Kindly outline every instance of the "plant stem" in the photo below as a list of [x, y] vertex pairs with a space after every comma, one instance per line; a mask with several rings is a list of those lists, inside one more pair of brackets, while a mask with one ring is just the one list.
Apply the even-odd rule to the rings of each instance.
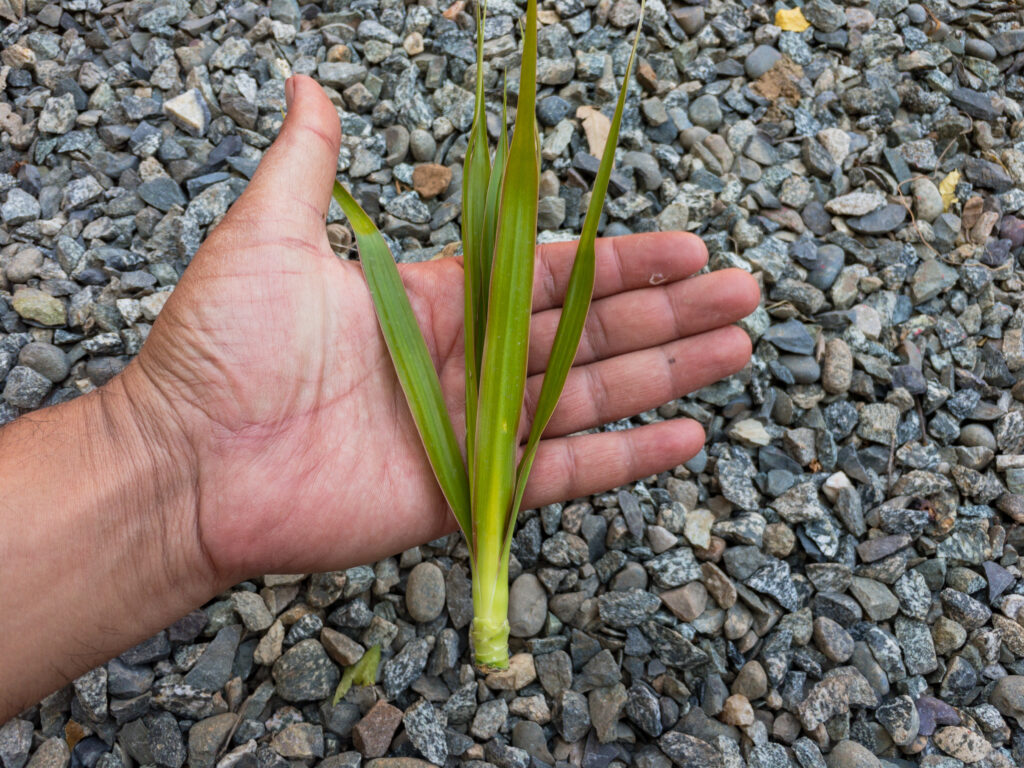
[[473, 578], [472, 590], [474, 613], [471, 632], [476, 662], [479, 667], [486, 669], [504, 669], [508, 667], [509, 659], [508, 648], [509, 624], [507, 619], [509, 590], [508, 581], [508, 557], [501, 557], [501, 543], [499, 539], [497, 550], [481, 557], [481, 552], [472, 560]]

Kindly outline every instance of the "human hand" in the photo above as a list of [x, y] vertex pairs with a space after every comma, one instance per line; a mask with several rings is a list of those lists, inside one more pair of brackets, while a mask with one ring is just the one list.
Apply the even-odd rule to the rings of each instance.
[[[339, 123], [334, 109], [314, 81], [298, 76], [287, 85], [291, 109], [278, 139], [268, 151], [249, 187], [193, 259], [136, 359], [106, 386], [72, 401], [28, 414], [0, 429], [0, 487], [17, 490], [0, 496], [0, 559], [4, 563], [0, 610], [6, 622], [0, 645], [0, 723], [50, 692], [166, 626], [234, 582], [261, 573], [333, 570], [378, 559], [455, 529], [432, 475], [383, 342], [360, 266], [332, 254], [324, 225], [339, 145]], [[707, 258], [702, 243], [690, 234], [666, 233], [598, 241], [595, 298], [577, 360], [534, 467], [524, 504], [529, 507], [607, 489], [676, 465], [700, 450], [701, 426], [679, 419], [627, 431], [570, 436], [575, 432], [648, 409], [738, 370], [751, 354], [747, 334], [729, 325], [754, 309], [759, 298], [755, 280], [736, 269], [691, 278]], [[458, 259], [402, 266], [403, 280], [437, 368], [457, 432], [463, 424], [462, 269]], [[539, 249], [531, 342], [531, 390], [536, 396], [574, 254], [571, 243]]]
[[[290, 110], [279, 137], [266, 154], [249, 187], [197, 253], [125, 377], [146, 418], [161, 420], [161, 431], [182, 447], [180, 466], [194, 492], [194, 519], [176, 523], [202, 553], [198, 560], [222, 586], [261, 572], [317, 572], [368, 562], [450, 532], [455, 526], [428, 464], [384, 344], [359, 264], [338, 259], [331, 251], [324, 226], [340, 141], [337, 113], [315, 81], [297, 75], [288, 83]], [[704, 442], [699, 424], [677, 419], [623, 432], [568, 435], [657, 406], [741, 369], [751, 355], [748, 335], [731, 324], [755, 309], [759, 296], [756, 281], [738, 269], [691, 277], [706, 261], [706, 249], [693, 234], [662, 233], [598, 241], [595, 298], [575, 366], [540, 449], [523, 504], [530, 507], [600, 491], [675, 466], [695, 454]], [[407, 291], [437, 368], [457, 433], [464, 428], [461, 261], [447, 259], [400, 267]], [[529, 392], [538, 392], [576, 244], [558, 244], [539, 248], [531, 342]]]

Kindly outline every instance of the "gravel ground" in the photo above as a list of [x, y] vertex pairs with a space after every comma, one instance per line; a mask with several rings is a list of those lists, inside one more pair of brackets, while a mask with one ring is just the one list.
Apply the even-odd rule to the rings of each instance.
[[[648, 0], [641, 64], [632, 88], [603, 234], [686, 228], [705, 237], [713, 268], [736, 265], [759, 276], [766, 301], [743, 325], [755, 341], [755, 359], [743, 374], [637, 418], [638, 423], [689, 415], [708, 428], [707, 450], [682, 467], [618, 491], [523, 513], [513, 552], [512, 669], [482, 678], [469, 664], [467, 551], [455, 535], [345, 573], [269, 576], [243, 584], [0, 727], [2, 768], [299, 768], [528, 765], [755, 768], [1006, 767], [1024, 764], [1024, 413], [1021, 251], [1024, 244], [1024, 31], [1020, 6], [992, 0], [804, 1], [803, 13], [786, 23], [777, 6], [712, 0], [703, 6]], [[0, 0], [0, 411], [0, 423], [103, 384], [135, 354], [190, 257], [242, 189], [281, 122], [284, 77], [309, 72], [329, 88], [345, 129], [339, 169], [406, 261], [457, 248], [458, 189], [472, 106], [472, 24], [462, 2], [383, 0], [145, 2]], [[597, 161], [589, 154], [603, 118], [582, 104], [610, 113], [639, 6], [632, 0], [544, 0], [540, 52], [544, 238], [576, 232]], [[490, 86], [506, 67], [515, 92], [519, 2], [492, 0], [486, 30]], [[385, 648], [379, 685], [330, 702], [342, 668], [376, 642]], [[344, 254], [352, 240], [335, 208], [328, 220], [332, 243]], [[492, 88], [492, 132], [501, 108]]]

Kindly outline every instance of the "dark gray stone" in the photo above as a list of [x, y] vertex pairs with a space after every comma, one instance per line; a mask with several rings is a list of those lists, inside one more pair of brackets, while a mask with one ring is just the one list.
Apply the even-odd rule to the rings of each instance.
[[907, 209], [902, 205], [890, 203], [872, 212], [859, 217], [855, 217], [847, 219], [848, 226], [855, 231], [867, 235], [880, 235], [895, 231], [907, 220]]
[[186, 202], [185, 196], [176, 182], [169, 177], [161, 176], [141, 184], [137, 189], [137, 193], [142, 200], [161, 211], [165, 212], [175, 205], [184, 206]]
[[17, 365], [9, 371], [2, 395], [3, 399], [13, 407], [25, 409], [33, 409], [39, 407], [50, 390], [52, 386], [51, 380], [35, 370], [24, 365]]
[[288, 650], [275, 662], [272, 671], [278, 694], [288, 702], [300, 702], [320, 700], [332, 695], [340, 679], [340, 675], [337, 668], [331, 661], [320, 643], [313, 639], [305, 639]]
[[199, 659], [185, 677], [185, 683], [201, 690], [216, 691], [221, 690], [230, 678], [237, 648], [242, 634], [242, 625], [234, 624], [220, 630]]
[[431, 703], [425, 700], [421, 700], [405, 711], [403, 722], [406, 732], [416, 749], [428, 760], [437, 765], [442, 765], [446, 762], [448, 755], [448, 746], [443, 727], [435, 709]]
[[382, 682], [388, 696], [392, 698], [398, 695], [411, 685], [424, 671], [428, 660], [429, 648], [426, 640], [417, 638], [409, 641], [398, 654], [383, 664], [382, 671]]

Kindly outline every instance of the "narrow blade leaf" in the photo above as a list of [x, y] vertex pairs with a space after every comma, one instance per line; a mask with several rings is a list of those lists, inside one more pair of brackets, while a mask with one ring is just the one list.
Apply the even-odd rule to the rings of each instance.
[[501, 131], [496, 150], [486, 195], [485, 216], [482, 237], [482, 287], [485, 292], [489, 291], [491, 273], [499, 209], [501, 198], [501, 188], [508, 151], [507, 124], [507, 82], [504, 88]]
[[474, 540], [478, 569], [477, 576], [484, 589], [493, 589], [501, 573], [503, 539], [514, 492], [519, 425], [525, 388], [535, 254], [539, 172], [535, 149], [535, 126], [537, 23], [537, 1], [530, 0], [527, 10], [516, 121], [502, 183], [481, 373], [473, 483]]
[[[641, 16], [598, 172], [593, 187], [590, 202], [580, 238], [560, 318], [526, 446], [517, 472], [516, 489], [511, 518], [514, 523], [541, 437], [554, 411], [575, 357], [591, 302], [596, 270], [595, 243], [598, 226], [614, 162], [614, 155], [643, 21], [643, 4], [641, 4]], [[510, 545], [513, 525], [509, 524], [505, 534], [506, 546]]]
[[476, 8], [477, 35], [475, 99], [474, 118], [464, 163], [461, 221], [465, 277], [464, 284], [464, 317], [466, 382], [467, 460], [470, 473], [472, 473], [479, 378], [486, 318], [486, 284], [483, 273], [489, 272], [490, 252], [483, 249], [482, 238], [486, 213], [486, 194], [491, 174], [489, 151], [487, 138], [484, 91], [483, 20], [479, 2]]
[[382, 331], [399, 379], [430, 462], [442, 490], [463, 532], [468, 536], [472, 529], [468, 477], [443, 397], [438, 376], [413, 312], [393, 258], [384, 239], [370, 218], [342, 185], [335, 181], [333, 196], [350, 222], [358, 245], [361, 262]]

